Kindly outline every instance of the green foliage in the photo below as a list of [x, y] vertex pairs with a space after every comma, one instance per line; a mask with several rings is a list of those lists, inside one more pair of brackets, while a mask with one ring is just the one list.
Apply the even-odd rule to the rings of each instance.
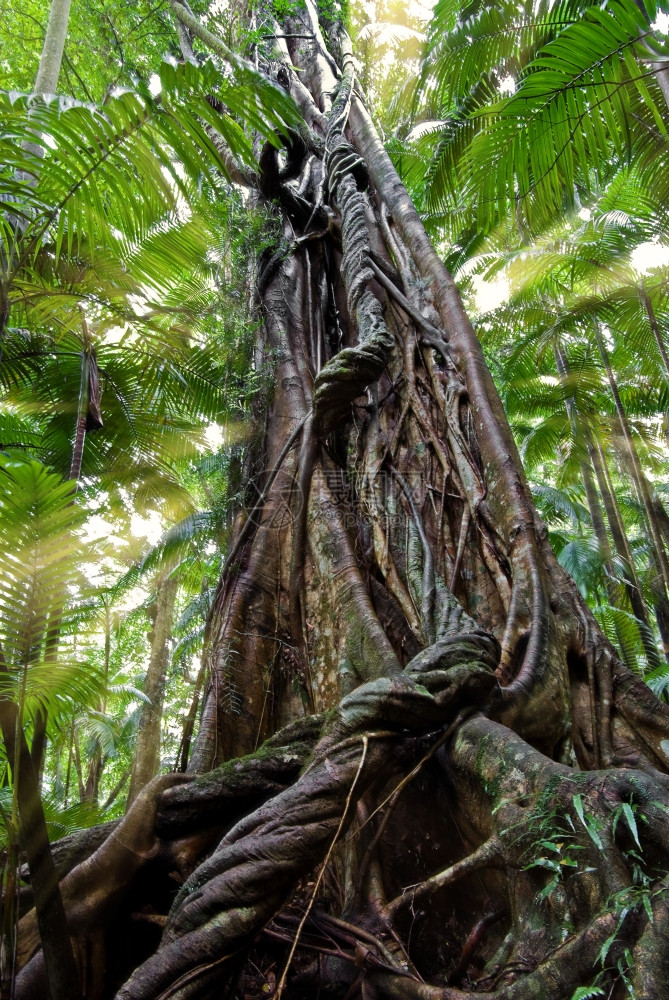
[[[160, 246], [157, 225], [176, 221], [181, 197], [191, 200], [195, 186], [205, 181], [217, 189], [219, 172], [225, 175], [228, 169], [212, 136], [218, 134], [241, 164], [255, 165], [251, 143], [231, 113], [213, 109], [212, 96], [243, 117], [248, 128], [262, 132], [276, 142], [274, 131], [295, 120], [295, 108], [283, 92], [245, 67], [237, 68], [235, 77], [224, 77], [210, 60], [203, 65], [162, 63], [159, 96], [154, 98], [148, 88], [118, 93], [101, 107], [79, 104], [63, 97], [48, 101], [15, 94], [0, 94], [0, 115], [3, 126], [0, 154], [3, 195], [0, 201], [2, 231], [10, 281], [37, 263], [40, 250], [48, 243], [52, 266], [57, 268], [63, 259], [85, 255], [93, 264], [102, 248], [119, 252], [119, 236], [125, 245], [152, 233], [158, 251]], [[154, 254], [164, 268], [165, 260]]]
[[662, 665], [656, 668], [645, 675], [645, 681], [656, 696], [661, 699], [666, 701], [669, 694], [669, 665]]
[[303, 0], [272, 0], [271, 6], [273, 14], [280, 23], [285, 18], [296, 14], [299, 10], [304, 9], [304, 4]]
[[[179, 488], [173, 470], [175, 463], [197, 454], [204, 424], [241, 414], [233, 383], [245, 392], [254, 327], [247, 322], [243, 297], [250, 244], [262, 242], [265, 216], [245, 210], [220, 175], [221, 159], [203, 128], [202, 109], [214, 117], [205, 89], [214, 85], [215, 69], [164, 65], [160, 99], [128, 92], [109, 100], [104, 108], [5, 97], [7, 131], [3, 146], [8, 192], [4, 205], [4, 287], [13, 324], [5, 331], [2, 373], [5, 403], [0, 419], [4, 441], [34, 449], [43, 460], [67, 472], [79, 393], [83, 323], [97, 355], [103, 399], [103, 430], [86, 438], [84, 479], [104, 475], [119, 505], [121, 489], [133, 488], [137, 503], [152, 502]], [[253, 159], [239, 126], [227, 115], [228, 137], [241, 137], [240, 153]], [[253, 105], [256, 125], [262, 103], [252, 89], [240, 86], [236, 89]], [[40, 142], [38, 152], [22, 147], [29, 139]], [[205, 197], [217, 198], [213, 210], [205, 205]], [[137, 187], [137, 175], [147, 182]]]
[[611, 0], [605, 5], [571, 1], [520, 6], [503, 2], [464, 9], [450, 2], [436, 5], [419, 90], [422, 117], [429, 119], [414, 147], [403, 152], [403, 171], [427, 212], [438, 218], [451, 235], [461, 240], [475, 221], [479, 239], [510, 217], [527, 232], [539, 232], [555, 215], [578, 206], [624, 164], [636, 164], [647, 184], [662, 185], [660, 162], [666, 145], [665, 106], [654, 75], [648, 68], [649, 49], [664, 54], [666, 42], [649, 27], [656, 14], [653, 3], [644, 6], [631, 0]]
[[[80, 0], [71, 7], [66, 44], [59, 85], [60, 90], [79, 100], [101, 102], [116, 86], [132, 87], [138, 78], [148, 79], [166, 52], [174, 51], [174, 33], [168, 9], [144, 0], [128, 5], [111, 4], [105, 0]], [[44, 38], [50, 5], [49, 0], [25, 0], [19, 5], [7, 0], [0, 0], [0, 51], [4, 54], [0, 64], [0, 89], [29, 91], [33, 85]], [[193, 2], [196, 10], [202, 5]]]
[[88, 553], [80, 535], [84, 516], [73, 504], [72, 483], [64, 481], [35, 461], [27, 461], [21, 456], [0, 455], [0, 631], [3, 659], [0, 686], [3, 694], [31, 712], [38, 706], [57, 718], [72, 701], [87, 701], [99, 694], [101, 679], [95, 672], [81, 671], [76, 660], [52, 656], [49, 644], [49, 631], [66, 629], [74, 602], [73, 595], [81, 584], [82, 565]]
[[[235, 423], [247, 412], [254, 326], [248, 322], [246, 292], [249, 253], [269, 238], [264, 214], [247, 210], [225, 179], [229, 160], [219, 152], [221, 141], [244, 167], [255, 169], [254, 152], [245, 130], [263, 133], [273, 142], [286, 121], [295, 122], [295, 109], [285, 94], [241, 62], [224, 73], [209, 60], [196, 67], [167, 60], [149, 88], [139, 79], [132, 90], [110, 91], [103, 107], [63, 98], [45, 101], [14, 92], [0, 96], [2, 184], [2, 300], [10, 324], [3, 330], [3, 385], [2, 440], [26, 452], [11, 460], [21, 469], [41, 469], [45, 496], [61, 479], [26, 456], [36, 454], [65, 473], [70, 464], [84, 349], [95, 353], [99, 370], [103, 427], [85, 438], [83, 492], [74, 504], [71, 483], [63, 488], [75, 582], [63, 582], [67, 559], [54, 562], [61, 575], [51, 578], [37, 562], [35, 594], [43, 601], [35, 620], [19, 621], [17, 609], [26, 598], [12, 589], [18, 570], [3, 577], [2, 636], [8, 670], [3, 687], [26, 706], [28, 723], [38, 705], [48, 710], [49, 742], [47, 773], [55, 807], [71, 809], [72, 798], [110, 796], [132, 757], [147, 645], [147, 622], [126, 617], [110, 632], [108, 603], [91, 601], [81, 578], [89, 554], [80, 543], [81, 502], [88, 497], [112, 519], [130, 502], [142, 511], [160, 506], [164, 517], [195, 517], [193, 497], [183, 469], [201, 455], [204, 429], [211, 420], [229, 426], [228, 439], [236, 441]], [[186, 671], [198, 640], [180, 650], [185, 677], [172, 677], [168, 712], [176, 713], [191, 699]], [[45, 518], [30, 518], [25, 502], [21, 516], [53, 552], [56, 544]], [[189, 558], [187, 587], [201, 588], [203, 571]], [[81, 823], [98, 821], [96, 809], [78, 811]], [[10, 560], [20, 554], [14, 539], [3, 546]], [[29, 670], [22, 667], [17, 651], [30, 650]], [[98, 629], [107, 616], [104, 650]], [[60, 599], [60, 607], [48, 603], [47, 591]], [[62, 602], [70, 591], [76, 608]], [[111, 809], [123, 808], [122, 793]]]
[[594, 985], [590, 986], [578, 987], [572, 995], [571, 1000], [589, 1000], [594, 997], [604, 996], [605, 992], [603, 988]]
[[401, 0], [378, 0], [366, 5], [351, 4], [348, 14], [347, 28], [353, 40], [355, 52], [360, 64], [360, 80], [382, 135], [395, 129], [405, 120], [405, 112], [397, 98], [407, 85], [407, 81], [414, 80], [419, 72], [420, 59], [425, 39], [425, 23], [416, 7]]
[[346, 26], [348, 26], [350, 15], [350, 0], [316, 0], [316, 8], [320, 19], [326, 24], [340, 21]]
[[[525, 866], [526, 871], [547, 872], [547, 880], [535, 897], [535, 903], [550, 905], [551, 897], [565, 880], [580, 877], [594, 869], [582, 863], [588, 858], [586, 846], [580, 842], [579, 825], [583, 828], [595, 849], [603, 853], [614, 840], [620, 846], [623, 859], [632, 875], [632, 883], [614, 894], [607, 900], [603, 912], [612, 914], [616, 921], [615, 929], [602, 944], [597, 959], [598, 970], [591, 984], [577, 987], [570, 1000], [581, 1000], [604, 995], [605, 974], [612, 972], [625, 987], [627, 995], [634, 997], [633, 979], [634, 959], [628, 948], [615, 956], [615, 965], [611, 961], [611, 951], [617, 940], [624, 922], [636, 912], [643, 911], [652, 925], [654, 920], [653, 902], [667, 891], [662, 882], [658, 885], [651, 859], [645, 855], [639, 828], [647, 821], [638, 804], [633, 801], [609, 805], [604, 812], [589, 807], [594, 801], [580, 791], [571, 795], [571, 809], [557, 808], [552, 804], [553, 791], [546, 787], [537, 800], [527, 820], [514, 829], [520, 843], [525, 842], [525, 854], [531, 859]], [[573, 928], [565, 927], [563, 932], [565, 937]], [[573, 784], [578, 787], [578, 780], [574, 777]]]
[[474, 269], [489, 278], [503, 274], [509, 285], [508, 301], [480, 318], [479, 333], [512, 424], [533, 489], [534, 498], [549, 526], [549, 536], [562, 565], [571, 573], [606, 633], [630, 666], [644, 667], [649, 646], [631, 609], [624, 581], [629, 578], [629, 560], [609, 538], [607, 555], [591, 525], [591, 513], [583, 484], [584, 469], [589, 467], [606, 526], [611, 529], [593, 467], [593, 449], [610, 480], [607, 487], [619, 514], [646, 606], [651, 610], [657, 603], [657, 581], [647, 516], [625, 462], [618, 417], [597, 334], [605, 331], [606, 350], [637, 453], [650, 481], [661, 482], [668, 470], [664, 434], [669, 378], [662, 351], [669, 327], [666, 298], [666, 264], [643, 276], [632, 265], [637, 247], [658, 245], [665, 228], [665, 208], [644, 185], [637, 169], [620, 169], [581, 215], [555, 221], [531, 244], [526, 233], [508, 224], [483, 244]]
[[[95, 804], [88, 802], [79, 802], [64, 808], [61, 801], [52, 794], [45, 794], [42, 799], [48, 835], [51, 842], [58, 840], [83, 828], [90, 827], [103, 820]], [[12, 792], [10, 786], [5, 786], [0, 791], [0, 815], [4, 821], [0, 823], [0, 850], [6, 850], [10, 840], [9, 828], [7, 820], [11, 811], [11, 804]]]

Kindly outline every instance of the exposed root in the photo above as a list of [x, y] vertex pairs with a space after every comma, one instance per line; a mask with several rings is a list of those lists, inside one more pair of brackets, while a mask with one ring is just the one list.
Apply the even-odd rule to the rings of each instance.
[[347, 796], [340, 822], [328, 849], [315, 882], [308, 904], [297, 928], [292, 945], [277, 987], [276, 996], [279, 1000], [284, 990], [289, 969], [305, 923], [308, 918], [317, 895], [320, 884], [336, 842], [347, 820], [352, 799], [357, 783], [365, 763], [369, 743], [367, 735], [361, 737], [362, 749], [360, 760]]
[[297, 492], [298, 496], [292, 529], [291, 569], [289, 587], [289, 601], [291, 632], [294, 640], [298, 640], [302, 663], [302, 671], [305, 681], [306, 692], [311, 712], [315, 709], [313, 689], [310, 676], [308, 646], [306, 637], [305, 614], [302, 597], [304, 589], [304, 567], [306, 551], [307, 519], [312, 478], [317, 450], [317, 444], [312, 431], [312, 420], [308, 417], [305, 427], [297, 474]]
[[634, 977], [633, 984], [635, 1000], [655, 1000], [658, 996], [658, 985], [669, 983], [669, 888], [666, 878], [656, 890], [650, 902], [652, 918], [647, 924], [634, 949], [633, 960]]
[[383, 971], [370, 971], [370, 978], [382, 996], [392, 1000], [539, 1000], [569, 1000], [576, 988], [593, 980], [597, 957], [605, 941], [616, 931], [617, 923], [615, 914], [607, 913], [594, 919], [590, 925], [559, 948], [534, 971], [505, 986], [491, 992], [465, 991], [452, 987], [433, 986]]
[[466, 502], [464, 504], [462, 518], [455, 561], [449, 585], [450, 592], [454, 593], [457, 586], [463, 559], [471, 517], [470, 509]]
[[404, 479], [396, 469], [392, 467], [393, 474], [399, 483], [409, 506], [416, 530], [421, 542], [423, 554], [423, 563], [421, 597], [421, 618], [423, 634], [428, 643], [434, 641], [434, 608], [436, 595], [434, 569], [432, 554], [421, 519], [416, 508], [410, 491]]
[[[466, 619], [458, 632], [444, 637], [413, 660], [401, 676], [367, 682], [342, 701], [335, 726], [317, 750], [313, 763], [296, 783], [241, 822], [224, 837], [216, 851], [185, 884], [175, 901], [158, 954], [138, 969], [119, 994], [119, 998], [157, 999], [173, 992], [175, 983], [181, 983], [179, 997], [198, 997], [204, 983], [218, 978], [222, 957], [235, 955], [278, 909], [299, 876], [308, 871], [325, 856], [343, 829], [353, 786], [360, 795], [382, 775], [387, 741], [397, 741], [401, 732], [417, 726], [420, 733], [438, 726], [466, 701], [486, 699], [494, 682], [492, 667], [496, 657], [495, 644]], [[360, 741], [364, 735], [370, 745], [361, 766]]]
[[459, 880], [464, 877], [485, 868], [501, 866], [503, 859], [502, 845], [498, 837], [494, 837], [484, 843], [468, 856], [450, 867], [428, 879], [419, 885], [406, 887], [401, 894], [389, 903], [387, 908], [388, 914], [391, 918], [405, 905], [413, 905], [415, 901]]
[[[122, 821], [95, 852], [67, 875], [61, 884], [61, 890], [68, 917], [69, 930], [73, 936], [87, 932], [109, 916], [115, 904], [125, 893], [132, 879], [146, 861], [157, 854], [160, 844], [155, 832], [157, 808], [161, 794], [168, 788], [192, 780], [185, 775], [171, 774], [157, 777], [143, 789]], [[33, 910], [20, 921], [17, 963], [21, 970], [16, 981], [16, 1000], [35, 1000], [37, 984], [43, 984], [44, 971], [42, 955], [39, 951], [39, 936], [35, 911]]]

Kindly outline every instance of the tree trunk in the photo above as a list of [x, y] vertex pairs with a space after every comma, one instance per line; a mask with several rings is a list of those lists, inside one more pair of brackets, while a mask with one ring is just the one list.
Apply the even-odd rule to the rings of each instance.
[[[103, 755], [101, 746], [98, 742], [95, 747], [89, 763], [85, 789], [85, 800], [98, 804], [100, 780], [106, 759]], [[107, 707], [106, 694], [109, 676], [111, 657], [111, 639], [112, 617], [110, 604], [106, 602], [105, 607], [104, 632], [104, 653], [103, 672], [105, 693], [99, 705], [99, 711], [103, 716], [106, 712]], [[111, 800], [113, 803], [130, 773], [130, 768], [118, 790]], [[111, 803], [108, 799], [102, 809], [108, 808]]]
[[143, 690], [148, 699], [142, 706], [126, 808], [130, 807], [140, 792], [159, 771], [160, 763], [161, 728], [167, 670], [170, 658], [169, 642], [172, 632], [178, 581], [163, 572], [156, 581], [156, 598], [151, 637], [151, 656], [144, 683]]
[[[630, 567], [629, 581], [631, 589], [628, 593], [633, 611], [638, 620], [644, 623], [644, 628], [648, 628], [648, 616], [639, 578], [636, 572], [630, 546], [615, 495], [609, 465], [601, 443], [597, 442], [597, 449], [602, 476], [611, 510], [611, 524], [617, 552], [625, 567]], [[655, 571], [656, 584], [651, 584], [655, 594], [654, 610], [665, 659], [669, 657], [669, 632], [666, 625], [669, 620], [669, 602], [662, 587], [658, 567]], [[654, 653], [645, 648], [649, 665], [654, 665], [654, 658], [657, 654], [651, 632], [645, 632], [649, 637], [648, 641], [652, 643]], [[644, 618], [639, 614], [643, 608]]]
[[[68, 933], [68, 923], [51, 852], [40, 792], [39, 779], [25, 737], [18, 707], [15, 702], [2, 698], [0, 702], [0, 728], [8, 759], [12, 762], [13, 778], [18, 806], [19, 830], [19, 842], [27, 860], [35, 908], [35, 922], [38, 927], [48, 978], [43, 987], [43, 1000], [77, 1000], [81, 995], [78, 972]], [[14, 872], [8, 868], [10, 878], [4, 888], [3, 910], [11, 910]], [[7, 962], [12, 968], [16, 960], [15, 945], [11, 954], [3, 954], [3, 965]], [[0, 674], [6, 674], [4, 655], [0, 649]], [[2, 931], [12, 933], [4, 918]], [[7, 943], [6, 939], [3, 943], [3, 952]]]
[[[617, 575], [613, 566], [613, 559], [599, 498], [592, 475], [594, 469], [617, 555], [623, 567], [623, 580], [630, 606], [639, 624], [640, 636], [648, 664], [652, 668], [659, 667], [661, 662], [658, 655], [646, 607], [627, 538], [607, 471], [605, 458], [594, 439], [590, 429], [577, 409], [574, 398], [567, 398], [566, 405], [574, 430], [584, 441], [591, 464], [583, 463], [582, 473], [587, 500], [593, 526], [607, 574], [606, 586], [609, 603], [616, 607], [620, 606], [616, 589], [615, 579]], [[568, 373], [568, 362], [560, 348], [556, 346], [555, 353], [558, 371], [563, 379]], [[620, 649], [626, 664], [634, 669], [634, 658], [628, 655], [624, 644], [618, 634]]]
[[658, 565], [666, 594], [669, 594], [669, 561], [663, 544], [662, 535], [651, 497], [652, 491], [642, 468], [626, 414], [622, 402], [615, 377], [599, 326], [595, 325], [595, 332], [598, 346], [605, 368], [616, 410], [620, 431], [620, 446], [623, 463], [630, 473], [645, 512], [650, 544], [654, 551], [654, 557]]
[[[660, 996], [664, 987], [669, 910], [666, 898], [669, 712], [618, 659], [549, 547], [545, 528], [532, 506], [513, 438], [457, 289], [434, 250], [357, 93], [347, 38], [330, 25], [331, 56], [321, 40], [315, 9], [308, 0], [305, 11], [284, 21], [278, 78], [301, 106], [308, 126], [286, 138], [285, 163], [270, 145], [261, 154], [260, 190], [278, 203], [283, 225], [282, 245], [262, 259], [257, 279], [262, 353], [274, 376], [256, 473], [262, 498], [239, 523], [209, 619], [206, 658], [209, 680], [189, 775], [162, 776], [147, 785], [125, 818], [89, 858], [82, 843], [62, 884], [72, 932], [78, 936], [92, 996], [134, 1000], [276, 997], [476, 998], [570, 1000], [576, 989], [598, 980], [609, 997], [623, 996], [622, 968], [640, 997]], [[37, 930], [31, 913], [23, 918], [18, 1000], [43, 996], [45, 979], [39, 953], [30, 958]]]
[[35, 93], [42, 95], [56, 94], [58, 81], [65, 43], [69, 18], [71, 0], [52, 0], [44, 43], [35, 84]]
[[[604, 519], [604, 514], [593, 478], [591, 466], [584, 462], [581, 467], [587, 502], [595, 535], [605, 571], [605, 589], [607, 599], [610, 605], [617, 608], [621, 607], [620, 594], [620, 586], [616, 579], [616, 575], [612, 553]], [[628, 649], [617, 629], [616, 636], [621, 655], [626, 665], [633, 670], [636, 666], [635, 658], [632, 651]], [[646, 636], [642, 631], [642, 641]], [[654, 667], [659, 664], [654, 662]]]
[[[669, 381], [669, 357], [662, 333], [660, 329], [650, 297], [642, 284], [639, 289], [639, 295], [647, 316], [649, 324], [657, 345], [659, 354], [663, 364], [665, 376]], [[662, 78], [666, 80], [669, 86], [669, 77], [665, 69], [662, 74]]]
[[[68, 28], [71, 0], [51, 0], [46, 32], [34, 85], [34, 93], [43, 97], [56, 94], [58, 82]], [[23, 147], [28, 151], [33, 153], [38, 157], [42, 157], [42, 148], [40, 144], [27, 142]], [[5, 329], [3, 324], [0, 329]]]
[[653, 668], [660, 666], [661, 662], [656, 646], [640, 583], [636, 571], [631, 551], [607, 468], [606, 458], [599, 445], [593, 441], [592, 435], [588, 433], [588, 449], [598, 482], [617, 555], [623, 566], [623, 577], [627, 594], [631, 608], [639, 624], [641, 638], [648, 665]]

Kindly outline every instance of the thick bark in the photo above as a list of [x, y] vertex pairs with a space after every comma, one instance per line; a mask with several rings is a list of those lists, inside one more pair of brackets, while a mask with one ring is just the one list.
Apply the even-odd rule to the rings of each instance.
[[[441, 264], [358, 96], [347, 38], [333, 29], [330, 54], [321, 41], [316, 12], [308, 0], [305, 13], [286, 22], [279, 79], [302, 107], [308, 127], [286, 141], [285, 167], [271, 147], [262, 153], [260, 189], [279, 204], [283, 244], [261, 261], [257, 283], [262, 332], [257, 354], [273, 365], [273, 388], [255, 461], [255, 498], [239, 521], [206, 630], [207, 689], [189, 774], [153, 780], [119, 826], [63, 879], [63, 892], [90, 986], [86, 1000], [279, 996], [465, 998], [570, 1000], [576, 987], [593, 982], [605, 941], [612, 957], [600, 974], [611, 997], [620, 996], [616, 963], [631, 954], [640, 996], [661, 988], [662, 964], [653, 951], [665, 936], [669, 712], [618, 659], [555, 558], [531, 501], [508, 424], [454, 282]], [[18, 1000], [43, 996], [44, 979], [33, 914], [23, 920]], [[191, 14], [174, 0], [184, 26], [197, 33]]]

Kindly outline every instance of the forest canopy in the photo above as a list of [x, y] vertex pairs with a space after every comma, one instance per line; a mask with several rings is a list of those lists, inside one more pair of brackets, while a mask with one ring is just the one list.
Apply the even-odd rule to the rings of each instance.
[[0, 0], [0, 726], [2, 894], [0, 992], [3, 999], [252, 997], [565, 998], [660, 997], [667, 970], [669, 757], [669, 358], [667, 110], [669, 103], [669, 9], [645, 0], [407, 4], [276, 1], [265, 5], [35, 1], [18, 6]]

